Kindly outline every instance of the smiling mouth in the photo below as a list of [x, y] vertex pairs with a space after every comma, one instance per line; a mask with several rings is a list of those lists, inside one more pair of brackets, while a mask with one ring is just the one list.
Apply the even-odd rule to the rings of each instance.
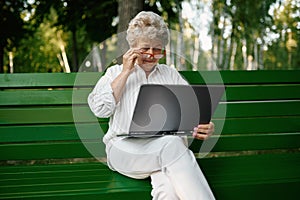
[[143, 61], [143, 62], [150, 63], [156, 62], [156, 60], [154, 59], [146, 59], [144, 60]]

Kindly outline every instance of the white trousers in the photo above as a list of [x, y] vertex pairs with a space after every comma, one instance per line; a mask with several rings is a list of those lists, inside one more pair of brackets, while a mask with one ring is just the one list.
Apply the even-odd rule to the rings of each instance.
[[202, 172], [197, 163], [193, 153], [187, 148], [184, 138], [177, 136], [163, 136], [165, 137], [151, 138], [116, 138], [111, 140], [107, 145], [106, 149], [108, 160], [108, 164], [111, 169], [117, 171], [122, 174], [137, 179], [151, 177], [152, 190], [151, 194], [154, 200], [208, 200], [215, 199], [213, 194]]

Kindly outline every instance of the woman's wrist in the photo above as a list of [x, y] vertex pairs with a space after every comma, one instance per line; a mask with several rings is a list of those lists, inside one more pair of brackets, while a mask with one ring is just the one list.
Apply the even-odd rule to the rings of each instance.
[[125, 76], [129, 76], [132, 72], [134, 68], [134, 66], [130, 67], [126, 67], [124, 65], [123, 68], [121, 72], [121, 74]]
[[125, 76], [129, 76], [131, 74], [132, 70], [127, 69], [123, 69], [121, 73], [121, 74]]

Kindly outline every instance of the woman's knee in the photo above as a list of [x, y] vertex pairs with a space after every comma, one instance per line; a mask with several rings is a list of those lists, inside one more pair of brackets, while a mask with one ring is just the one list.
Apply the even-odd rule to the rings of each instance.
[[175, 162], [175, 161], [179, 159], [183, 156], [185, 156], [188, 151], [189, 151], [185, 144], [183, 139], [180, 137], [174, 136], [172, 136], [164, 138], [167, 140], [167, 141], [163, 147], [160, 154], [162, 167], [166, 167], [166, 166], [171, 164]]

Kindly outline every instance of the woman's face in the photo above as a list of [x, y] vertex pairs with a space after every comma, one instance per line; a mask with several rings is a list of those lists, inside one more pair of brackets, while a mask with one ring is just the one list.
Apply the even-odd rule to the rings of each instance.
[[158, 63], [159, 59], [160, 59], [164, 56], [162, 42], [159, 40], [151, 40], [144, 38], [142, 38], [138, 40], [137, 47], [135, 48], [138, 48], [141, 54], [141, 56], [137, 59], [137, 63], [146, 73], [150, 73], [153, 69], [156, 64]]

